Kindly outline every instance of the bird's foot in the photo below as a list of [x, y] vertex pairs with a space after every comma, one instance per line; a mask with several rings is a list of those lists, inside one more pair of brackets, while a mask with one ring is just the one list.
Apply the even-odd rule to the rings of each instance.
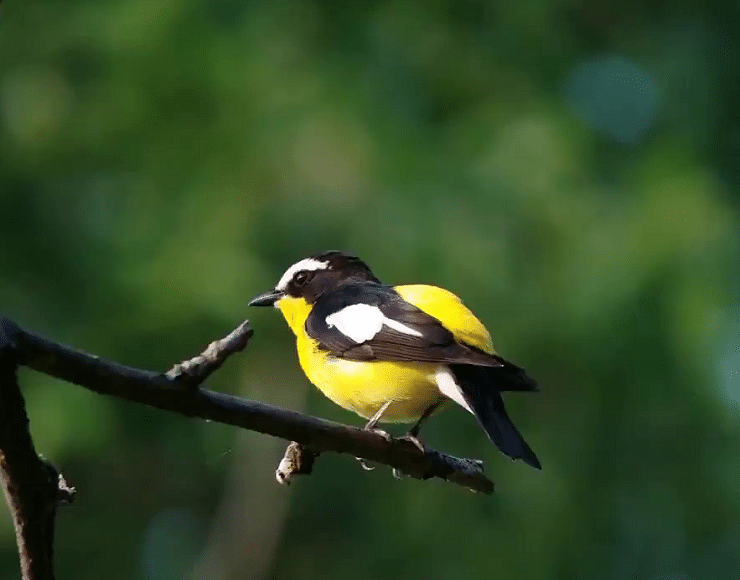
[[384, 430], [371, 425], [370, 427], [367, 426], [362, 429], [371, 432], [381, 436], [388, 442], [392, 442], [394, 438], [391, 434]]
[[[369, 431], [376, 434], [382, 436], [388, 443], [392, 442], [394, 438], [391, 434], [386, 431], [371, 425], [372, 426], [367, 426], [363, 429]], [[375, 469], [375, 467], [369, 464], [364, 458], [356, 457], [357, 461], [358, 461], [364, 470], [370, 471]]]
[[418, 449], [423, 453], [426, 453], [425, 445], [423, 441], [416, 436], [416, 434], [410, 432], [398, 439], [409, 441]]

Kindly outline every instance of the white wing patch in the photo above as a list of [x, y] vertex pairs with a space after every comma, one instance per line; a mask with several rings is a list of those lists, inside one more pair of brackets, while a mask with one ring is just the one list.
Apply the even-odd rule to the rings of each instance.
[[372, 339], [385, 325], [399, 332], [419, 337], [423, 334], [414, 329], [385, 316], [378, 307], [366, 304], [353, 304], [327, 316], [326, 322], [329, 327], [334, 327], [347, 337], [359, 344]]
[[384, 316], [383, 319], [383, 324], [399, 332], [415, 336], [422, 337], [423, 335], [422, 333], [402, 323]]
[[444, 365], [440, 365], [437, 369], [435, 375], [437, 385], [442, 394], [450, 398], [471, 413], [473, 412], [463, 395], [461, 390], [448, 366]]
[[276, 290], [284, 291], [291, 280], [296, 273], [302, 270], [312, 271], [324, 269], [328, 269], [329, 263], [327, 262], [321, 261], [310, 258], [306, 258], [296, 263], [287, 269], [276, 286]]

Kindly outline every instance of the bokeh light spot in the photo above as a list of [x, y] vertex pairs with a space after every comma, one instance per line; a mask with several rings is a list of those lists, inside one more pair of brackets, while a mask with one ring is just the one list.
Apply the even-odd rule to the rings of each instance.
[[635, 145], [642, 141], [654, 123], [657, 107], [657, 88], [653, 77], [641, 66], [619, 55], [607, 55], [582, 63], [572, 71], [565, 83], [564, 90], [571, 107], [588, 126], [604, 133], [620, 144]]
[[740, 410], [740, 320], [735, 320], [728, 335], [724, 353], [720, 360], [720, 384], [722, 387], [721, 394], [724, 400], [731, 409], [736, 410]]

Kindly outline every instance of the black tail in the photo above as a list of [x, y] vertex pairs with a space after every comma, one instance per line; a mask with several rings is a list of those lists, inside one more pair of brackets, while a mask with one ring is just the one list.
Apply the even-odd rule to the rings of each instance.
[[536, 381], [527, 375], [525, 370], [508, 361], [496, 355], [493, 355], [504, 365], [497, 368], [490, 368], [489, 379], [498, 391], [540, 391], [539, 386]]
[[[513, 459], [521, 459], [526, 463], [534, 468], [541, 469], [541, 465], [535, 454], [522, 437], [506, 413], [503, 400], [500, 393], [502, 385], [510, 390], [533, 390], [531, 389], [512, 389], [509, 385], [507, 373], [504, 368], [492, 368], [469, 365], [461, 365], [451, 364], [450, 366], [465, 399], [488, 436], [502, 452]], [[534, 383], [522, 370], [515, 367], [530, 381]]]

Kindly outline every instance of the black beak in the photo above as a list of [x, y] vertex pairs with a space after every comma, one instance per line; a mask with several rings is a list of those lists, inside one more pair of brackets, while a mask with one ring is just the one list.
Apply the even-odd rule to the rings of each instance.
[[284, 293], [281, 291], [275, 290], [271, 290], [257, 296], [249, 302], [248, 306], [272, 306], [278, 300], [284, 296]]

